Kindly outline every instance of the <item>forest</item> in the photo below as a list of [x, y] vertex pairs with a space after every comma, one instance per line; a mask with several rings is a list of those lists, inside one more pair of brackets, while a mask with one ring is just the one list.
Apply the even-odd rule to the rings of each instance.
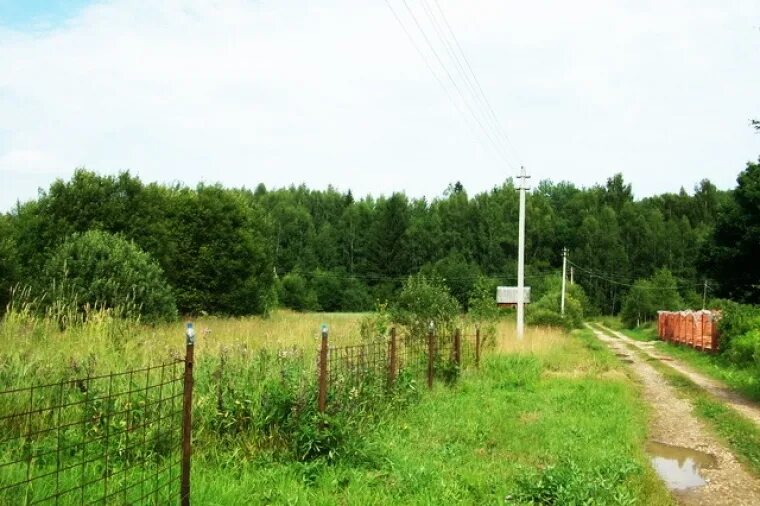
[[[203, 184], [195, 188], [143, 182], [127, 171], [113, 177], [78, 168], [69, 181], [58, 180], [32, 201], [20, 203], [0, 217], [0, 308], [20, 294], [51, 302], [68, 294], [80, 304], [134, 304], [147, 320], [181, 314], [262, 315], [279, 306], [301, 310], [362, 311], [396, 297], [405, 279], [417, 272], [441, 280], [465, 309], [475, 283], [516, 284], [518, 193], [511, 178], [487, 192], [470, 195], [459, 182], [452, 183], [438, 199], [411, 198], [401, 192], [386, 196], [357, 196], [334, 189], [312, 190], [303, 185], [280, 188], [233, 189]], [[539, 297], [545, 285], [561, 273], [561, 249], [567, 246], [574, 280], [587, 293], [587, 313], [619, 314], [630, 291], [640, 295], [657, 289], [658, 278], [686, 306], [701, 306], [704, 297], [719, 297], [747, 303], [760, 303], [760, 163], [749, 163], [738, 176], [736, 188], [724, 192], [705, 179], [692, 189], [638, 199], [621, 174], [612, 175], [605, 184], [582, 189], [569, 182], [540, 181], [527, 199], [526, 282]]]

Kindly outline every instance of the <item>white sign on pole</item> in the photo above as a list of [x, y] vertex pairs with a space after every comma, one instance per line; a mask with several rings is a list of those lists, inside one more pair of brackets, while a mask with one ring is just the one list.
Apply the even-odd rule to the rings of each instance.
[[[497, 286], [496, 300], [497, 304], [518, 304], [518, 287]], [[530, 299], [531, 287], [523, 287], [523, 303], [530, 303]]]

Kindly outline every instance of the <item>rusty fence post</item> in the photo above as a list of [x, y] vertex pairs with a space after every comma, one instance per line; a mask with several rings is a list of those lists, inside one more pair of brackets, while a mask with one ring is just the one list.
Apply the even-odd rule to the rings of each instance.
[[458, 327], [454, 332], [453, 341], [453, 356], [454, 362], [457, 368], [461, 368], [461, 331]]
[[319, 366], [318, 389], [319, 387], [318, 402], [318, 408], [320, 413], [324, 413], [326, 409], [327, 389], [327, 369], [328, 347], [328, 330], [327, 326], [323, 324], [321, 328], [321, 340]]
[[190, 481], [191, 459], [192, 450], [191, 443], [192, 411], [192, 393], [194, 381], [193, 378], [194, 354], [195, 333], [192, 323], [187, 323], [186, 328], [186, 348], [184, 378], [183, 393], [182, 445], [181, 483], [180, 498], [182, 506], [190, 506]]
[[433, 385], [434, 373], [435, 349], [435, 340], [434, 323], [431, 321], [429, 325], [428, 338], [428, 356], [427, 379], [428, 388], [432, 389]]
[[390, 331], [389, 352], [389, 361], [388, 384], [389, 388], [392, 388], [394, 386], [396, 379], [398, 365], [397, 360], [397, 345], [396, 328], [392, 327]]
[[475, 355], [475, 362], [476, 368], [479, 368], [480, 362], [480, 352], [481, 342], [480, 327], [478, 326], [477, 325], [476, 330]]

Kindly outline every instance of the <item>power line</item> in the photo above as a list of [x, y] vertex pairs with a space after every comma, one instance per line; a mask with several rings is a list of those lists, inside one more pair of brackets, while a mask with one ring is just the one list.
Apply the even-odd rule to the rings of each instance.
[[[457, 82], [442, 59], [428, 35], [406, 0], [401, 0], [430, 51], [461, 99], [465, 107], [475, 121], [476, 125], [480, 127], [480, 131], [484, 134], [497, 155], [510, 166], [511, 163], [503, 151], [499, 144], [495, 141], [491, 131], [486, 127], [478, 116]], [[398, 22], [436, 80], [444, 89], [449, 99], [458, 111], [467, 120], [467, 115], [463, 113], [461, 109], [448, 90], [446, 86], [435, 71], [424, 53], [417, 44], [410, 32], [388, 0], [385, 0], [386, 5], [388, 6], [397, 22]]]
[[[588, 274], [592, 277], [600, 279], [619, 286], [632, 287], [636, 286], [635, 283], [627, 283], [616, 280], [609, 276], [599, 272], [581, 266], [569, 260], [567, 262], [579, 270]], [[702, 283], [694, 283], [683, 279], [675, 278], [677, 282], [679, 282], [685, 287], [689, 286], [696, 287], [703, 287]], [[649, 290], [671, 290], [678, 287], [642, 287], [640, 284], [637, 288]], [[630, 280], [632, 278], [625, 278]]]
[[459, 53], [475, 83], [477, 89], [482, 100], [485, 104], [487, 110], [496, 126], [497, 130], [501, 135], [502, 142], [504, 142], [507, 150], [511, 150], [515, 158], [518, 163], [515, 165], [520, 165], [519, 161], [521, 157], [514, 146], [511, 142], [506, 132], [501, 124], [481, 86], [480, 82], [460, 44], [458, 39], [449, 22], [438, 0], [433, 0], [457, 48]]

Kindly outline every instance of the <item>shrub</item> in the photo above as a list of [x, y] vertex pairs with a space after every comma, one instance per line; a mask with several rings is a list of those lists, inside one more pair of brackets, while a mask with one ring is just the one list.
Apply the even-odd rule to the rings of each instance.
[[319, 309], [319, 305], [316, 293], [312, 290], [304, 276], [297, 272], [292, 272], [285, 275], [281, 280], [279, 284], [278, 294], [280, 303], [284, 306], [299, 311], [315, 310]]
[[469, 301], [473, 294], [473, 290], [477, 279], [480, 274], [480, 269], [477, 264], [467, 261], [461, 253], [452, 253], [444, 258], [432, 264], [428, 264], [423, 267], [421, 272], [428, 277], [439, 279], [448, 289], [451, 294], [463, 308], [468, 309]]
[[564, 318], [561, 314], [561, 278], [547, 285], [548, 291], [535, 303], [528, 307], [527, 316], [528, 323], [532, 325], [544, 325], [561, 327], [569, 329], [582, 327], [584, 314], [584, 302], [588, 302], [585, 293], [579, 285], [566, 285], [565, 302], [565, 311]]
[[337, 311], [362, 311], [371, 307], [372, 301], [365, 284], [358, 279], [349, 275], [344, 269], [337, 269], [328, 271], [319, 269], [314, 274], [310, 285], [316, 296], [319, 307], [322, 311], [332, 312]]
[[94, 230], [81, 234], [75, 234], [62, 244], [47, 262], [44, 270], [43, 285], [51, 289], [51, 303], [62, 303], [80, 310], [90, 306], [121, 309], [126, 316], [137, 317], [149, 322], [176, 318], [177, 314], [175, 300], [159, 265], [146, 253], [133, 243], [115, 235]]
[[481, 337], [487, 342], [491, 341], [495, 338], [496, 332], [496, 323], [500, 316], [500, 311], [495, 302], [495, 294], [497, 282], [481, 275], [476, 281], [471, 292], [468, 307], [468, 318], [481, 329]]
[[730, 361], [745, 366], [755, 364], [760, 365], [760, 308], [749, 305], [739, 304], [728, 301], [721, 303], [723, 314], [719, 322], [720, 344], [720, 350]]
[[532, 308], [527, 314], [527, 324], [534, 325], [557, 327], [566, 328], [566, 323], [560, 313], [549, 309], [536, 308]]
[[411, 335], [418, 337], [426, 335], [429, 323], [433, 322], [439, 335], [453, 331], [454, 323], [459, 313], [460, 307], [458, 303], [441, 280], [437, 278], [429, 278], [421, 274], [410, 277], [406, 280], [400, 293], [390, 310], [392, 321], [407, 328]]

